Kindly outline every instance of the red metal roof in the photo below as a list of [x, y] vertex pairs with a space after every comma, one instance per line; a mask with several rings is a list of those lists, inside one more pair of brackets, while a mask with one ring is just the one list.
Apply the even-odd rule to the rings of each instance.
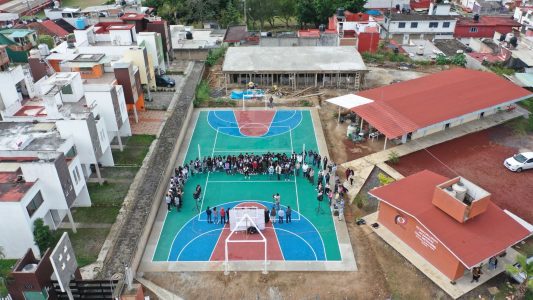
[[460, 18], [457, 20], [456, 27], [465, 26], [502, 26], [519, 27], [522, 25], [510, 17], [494, 16], [480, 16], [479, 21], [475, 22], [472, 18]]
[[46, 20], [41, 23], [48, 29], [46, 30], [48, 30], [54, 34], [59, 37], [64, 37], [68, 35], [70, 33], [68, 32], [60, 26], [50, 20]]
[[145, 15], [143, 14], [131, 13], [127, 13], [121, 17], [119, 18], [122, 20], [129, 20], [127, 21], [136, 20], [141, 20], [145, 18]]
[[33, 186], [34, 182], [25, 182], [17, 183], [16, 180], [19, 173], [15, 172], [0, 172], [0, 202], [17, 202], [21, 200], [29, 189]]
[[416, 10], [418, 10], [429, 9], [431, 1], [432, 0], [411, 0], [410, 3], [410, 5], [411, 9]]
[[305, 30], [299, 30], [298, 33], [298, 37], [318, 37], [316, 38], [320, 37], [320, 33], [318, 29], [307, 29]]
[[448, 70], [416, 79], [360, 92], [356, 94], [375, 101], [374, 102], [353, 108], [355, 112], [389, 138], [394, 138], [418, 129], [456, 118], [473, 112], [517, 101], [532, 96], [532, 93], [493, 73], [459, 68]]
[[369, 21], [370, 14], [369, 16], [369, 14], [358, 12], [360, 13], [353, 13], [349, 11], [346, 10], [344, 13], [345, 17], [347, 22], [360, 22]]
[[438, 208], [432, 204], [433, 195], [435, 187], [449, 179], [433, 172], [425, 170], [385, 186], [377, 188], [369, 192], [373, 196], [413, 217], [428, 230], [456, 257], [468, 268], [472, 268], [485, 260], [502, 252], [506, 249], [527, 237], [532, 233], [509, 216], [491, 201], [485, 212], [463, 223], [458, 222]]

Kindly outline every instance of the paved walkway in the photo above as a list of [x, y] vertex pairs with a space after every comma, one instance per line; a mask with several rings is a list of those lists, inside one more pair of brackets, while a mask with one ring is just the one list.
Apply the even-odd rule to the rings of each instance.
[[389, 159], [389, 156], [393, 151], [401, 157], [420, 150], [472, 133], [484, 130], [488, 128], [492, 127], [523, 115], [525, 113], [519, 109], [511, 112], [502, 112], [476, 120], [439, 132], [388, 149], [351, 161], [341, 164], [343, 168], [350, 168], [356, 171], [353, 185], [349, 190], [350, 199], [357, 195], [375, 166], [379, 164], [383, 167], [385, 162]]
[[430, 263], [385, 227], [381, 225], [376, 229], [368, 225], [376, 223], [378, 214], [377, 212], [364, 217], [367, 225], [362, 228], [368, 233], [374, 232], [393, 248], [397, 251], [426, 276], [453, 298], [456, 299], [486, 282], [497, 275], [504, 271], [506, 265], [513, 264], [516, 260], [518, 252], [511, 248], [508, 249], [506, 257], [500, 257], [497, 269], [493, 270], [488, 270], [486, 263], [482, 270], [483, 274], [478, 282], [471, 283], [471, 273], [466, 272], [466, 275], [457, 280], [453, 285], [449, 279]]
[[166, 119], [166, 111], [159, 111], [154, 110], [150, 111], [144, 111], [138, 112], [138, 118], [139, 122], [135, 124], [135, 120], [133, 116], [130, 116], [130, 121], [132, 132], [132, 134], [144, 134], [157, 135], [159, 132], [161, 127], [164, 123]]
[[[113, 224], [107, 223], [81, 223], [75, 222], [75, 227], [78, 229], [84, 228], [91, 229], [100, 229], [111, 228]], [[60, 224], [59, 228], [64, 229], [71, 229], [72, 227], [70, 223], [68, 222], [64, 222]]]

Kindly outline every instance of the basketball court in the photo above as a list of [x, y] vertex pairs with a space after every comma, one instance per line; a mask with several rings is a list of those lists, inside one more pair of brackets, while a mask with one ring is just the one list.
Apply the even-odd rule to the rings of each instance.
[[[242, 174], [229, 175], [222, 171], [192, 175], [186, 183], [183, 204], [180, 213], [174, 208], [168, 213], [166, 206], [162, 204], [152, 230], [141, 265], [143, 271], [156, 271], [249, 270], [284, 270], [288, 271], [307, 270], [356, 271], [356, 264], [345, 223], [332, 216], [326, 200], [320, 204], [316, 199], [315, 187], [301, 175], [279, 180], [268, 175], [253, 175], [247, 180]], [[300, 153], [303, 149], [317, 151], [329, 157], [323, 138], [317, 112], [313, 110], [195, 110], [189, 129], [190, 133], [185, 139], [175, 165], [180, 165], [185, 161], [194, 160], [198, 157], [235, 155], [247, 153], [261, 154], [267, 152]], [[264, 223], [264, 209], [269, 210], [273, 207], [272, 195], [279, 192], [282, 206], [285, 211], [289, 205], [293, 211], [291, 223]], [[206, 209], [215, 207], [230, 209], [232, 224], [213, 224], [207, 222]], [[192, 194], [198, 183], [202, 188], [202, 194], [197, 205]], [[259, 229], [259, 233], [249, 235], [246, 230], [251, 227]]]

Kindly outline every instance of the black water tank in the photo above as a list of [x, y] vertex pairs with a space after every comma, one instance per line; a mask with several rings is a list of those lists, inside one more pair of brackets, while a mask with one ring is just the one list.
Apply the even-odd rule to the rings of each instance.
[[322, 25], [319, 25], [319, 30], [320, 32], [324, 32], [326, 27], [324, 24], [320, 24]]
[[187, 40], [191, 40], [193, 39], [193, 35], [192, 32], [188, 31], [186, 33], [186, 38]]
[[344, 10], [346, 10], [342, 7], [341, 7], [337, 9], [337, 17], [344, 17]]
[[473, 17], [474, 22], [477, 22], [475, 23], [479, 22], [479, 18], [480, 18], [479, 14], [475, 14]]

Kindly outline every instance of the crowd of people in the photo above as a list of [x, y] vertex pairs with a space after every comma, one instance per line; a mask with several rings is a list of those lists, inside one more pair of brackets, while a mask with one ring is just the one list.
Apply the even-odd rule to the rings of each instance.
[[[268, 152], [262, 154], [244, 153], [233, 155], [208, 156], [191, 160], [183, 165], [175, 168], [174, 175], [171, 179], [165, 199], [169, 212], [174, 206], [179, 211], [182, 207], [184, 187], [190, 176], [210, 172], [224, 172], [228, 175], [242, 174], [246, 180], [255, 175], [268, 175], [270, 180], [287, 181], [293, 180], [293, 176], [303, 176], [310, 184], [314, 186], [317, 193], [316, 199], [321, 202], [327, 199], [329, 207], [338, 214], [341, 221], [344, 207], [344, 198], [348, 190], [349, 185], [353, 185], [354, 170], [347, 169], [345, 173], [345, 179], [343, 183], [337, 174], [337, 165], [325, 156], [323, 157], [317, 152], [310, 150], [299, 153], [293, 152], [292, 154]], [[288, 207], [284, 212], [280, 205], [280, 194], [273, 194], [273, 206], [271, 210], [265, 212], [265, 219], [268, 215], [269, 220], [290, 223], [292, 210]], [[208, 223], [223, 224], [229, 222], [229, 208], [221, 208], [218, 212], [215, 207], [209, 207], [205, 210], [208, 217]], [[198, 210], [198, 203], [201, 202], [202, 192], [202, 187], [198, 184], [193, 192], [193, 196]]]

